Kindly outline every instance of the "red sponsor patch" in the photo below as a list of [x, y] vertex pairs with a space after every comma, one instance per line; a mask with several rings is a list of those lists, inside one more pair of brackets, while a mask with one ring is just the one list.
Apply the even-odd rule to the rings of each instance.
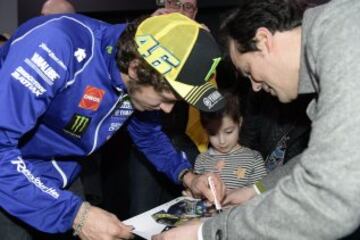
[[99, 107], [105, 93], [105, 91], [101, 89], [88, 85], [86, 88], [82, 98], [79, 104], [79, 107], [85, 109], [96, 111]]

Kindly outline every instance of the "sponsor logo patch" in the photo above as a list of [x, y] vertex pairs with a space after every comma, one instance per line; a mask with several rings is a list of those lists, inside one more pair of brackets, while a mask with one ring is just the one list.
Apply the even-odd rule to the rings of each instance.
[[51, 86], [53, 85], [56, 80], [60, 78], [60, 76], [48, 63], [43, 57], [36, 52], [35, 52], [31, 58], [32, 59], [24, 59], [28, 66], [29, 66], [47, 83]]
[[109, 128], [108, 131], [113, 132], [119, 130], [122, 125], [122, 123], [111, 123]]
[[93, 111], [97, 111], [97, 110], [99, 107], [105, 93], [105, 91], [101, 89], [88, 85], [86, 88], [82, 98], [79, 104], [79, 107], [85, 109]]
[[204, 105], [208, 107], [208, 109], [210, 109], [218, 102], [223, 98], [221, 94], [220, 96], [220, 93], [216, 91], [217, 92], [213, 92], [209, 95], [203, 99], [203, 101]]
[[35, 95], [38, 97], [42, 95], [46, 92], [46, 89], [30, 74], [22, 67], [20, 66], [18, 67], [17, 67], [15, 71], [11, 73], [11, 75], [14, 79], [18, 81], [24, 86], [28, 89]]
[[46, 52], [47, 52], [49, 57], [55, 61], [59, 66], [65, 70], [67, 70], [67, 67], [66, 66], [56, 55], [46, 44], [42, 42], [42, 43], [38, 46], [42, 49]]
[[114, 111], [112, 116], [115, 117], [121, 117], [125, 116], [126, 117], [130, 116], [133, 112], [134, 110], [132, 105], [130, 101], [130, 99], [128, 95], [125, 95], [121, 102], [120, 101]]
[[110, 56], [113, 52], [113, 46], [109, 45], [110, 46], [106, 46], [106, 51]]
[[58, 199], [60, 195], [55, 189], [48, 186], [43, 183], [40, 177], [33, 175], [33, 174], [27, 167], [25, 163], [22, 158], [18, 157], [17, 159], [11, 161], [11, 164], [15, 165], [16, 167], [17, 172], [22, 173], [28, 180], [30, 182], [33, 184], [42, 191], [47, 194], [56, 199]]
[[130, 99], [127, 95], [123, 97], [122, 101], [119, 102], [113, 112], [111, 116], [111, 119], [112, 121], [108, 130], [110, 132], [114, 132], [118, 130], [123, 124], [126, 120], [128, 118], [132, 115], [134, 110], [130, 101]]
[[78, 48], [74, 53], [74, 56], [79, 63], [81, 63], [86, 57], [87, 56], [86, 53], [85, 49]]
[[78, 114], [74, 114], [71, 120], [66, 126], [64, 130], [66, 132], [78, 138], [81, 138], [82, 136], [86, 131], [90, 123], [91, 119], [92, 118], [88, 117]]

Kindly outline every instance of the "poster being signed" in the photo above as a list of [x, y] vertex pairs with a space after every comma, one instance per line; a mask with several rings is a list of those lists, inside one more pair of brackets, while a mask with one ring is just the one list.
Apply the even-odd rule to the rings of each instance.
[[159, 233], [168, 229], [176, 226], [190, 220], [197, 218], [209, 217], [215, 212], [213, 207], [208, 206], [202, 200], [185, 197], [180, 197], [150, 210], [141, 214], [124, 221], [125, 224], [132, 225], [134, 228], [133, 233], [145, 239], [151, 239], [151, 236]]

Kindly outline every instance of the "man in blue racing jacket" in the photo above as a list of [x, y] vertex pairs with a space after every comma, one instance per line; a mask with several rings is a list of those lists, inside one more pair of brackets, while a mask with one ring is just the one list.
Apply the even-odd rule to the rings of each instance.
[[[70, 14], [34, 18], [18, 28], [11, 38], [0, 50], [0, 205], [5, 215], [10, 215], [43, 232], [54, 233], [66, 232], [72, 228], [81, 239], [97, 240], [106, 239], [130, 239], [132, 227], [124, 224], [111, 213], [91, 205], [66, 189], [79, 174], [80, 168], [77, 160], [92, 153], [109, 139], [121, 126], [126, 125], [133, 141], [159, 171], [163, 172], [175, 182], [190, 188], [194, 194], [213, 201], [213, 196], [208, 188], [207, 176], [196, 176], [191, 171], [191, 167], [184, 154], [176, 151], [162, 131], [158, 119], [159, 111], [170, 112], [175, 102], [182, 99], [204, 111], [216, 111], [224, 105], [223, 98], [208, 80], [212, 77], [220, 58], [220, 53], [212, 36], [199, 24], [179, 14], [172, 14], [146, 18], [127, 24], [112, 25], [80, 15]], [[216, 180], [217, 194], [220, 199], [224, 194], [224, 185], [212, 174]], [[1, 233], [3, 238], [8, 233]]]

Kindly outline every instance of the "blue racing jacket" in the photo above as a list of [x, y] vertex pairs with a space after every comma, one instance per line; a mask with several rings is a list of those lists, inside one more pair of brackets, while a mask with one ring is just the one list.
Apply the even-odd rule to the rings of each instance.
[[82, 202], [81, 198], [66, 190], [69, 185], [78, 175], [80, 168], [77, 160], [92, 153], [103, 144], [126, 122], [131, 136], [134, 142], [159, 171], [166, 173], [176, 183], [179, 173], [190, 165], [183, 153], [175, 150], [167, 137], [161, 130], [159, 119], [159, 112], [144, 112], [135, 114], [115, 60], [117, 41], [126, 24], [112, 25], [80, 15], [73, 14], [34, 18], [18, 28], [12, 37], [0, 50], [0, 206], [12, 215], [42, 231], [53, 233], [66, 231], [70, 229], [77, 212]]

